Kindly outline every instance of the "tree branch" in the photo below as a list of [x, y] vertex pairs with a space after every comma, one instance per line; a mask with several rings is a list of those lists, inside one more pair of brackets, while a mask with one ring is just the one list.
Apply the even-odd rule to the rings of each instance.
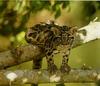
[[[44, 57], [43, 51], [39, 49], [39, 47], [31, 45], [27, 45], [25, 46], [21, 46], [15, 49], [3, 52], [0, 53], [0, 69], [6, 68], [9, 67], [20, 64], [27, 61], [33, 60], [34, 58], [38, 58], [37, 59], [41, 57], [41, 58]], [[84, 27], [79, 29], [75, 40], [73, 48], [86, 43], [89, 42], [93, 41], [91, 40], [99, 39], [100, 37], [100, 22], [93, 22], [88, 25]]]
[[100, 81], [100, 70], [88, 70], [76, 69], [72, 69], [69, 74], [65, 73], [65, 74], [60, 72], [59, 69], [55, 74], [51, 75], [49, 74], [47, 70], [31, 70], [33, 71], [29, 70], [24, 70], [8, 71], [4, 71], [4, 70], [0, 72], [0, 86], [4, 85], [13, 84], [31, 84], [35, 83], [35, 84], [39, 83], [37, 84], [42, 83], [54, 83], [58, 82], [65, 83], [65, 82], [68, 83], [84, 83], [82, 82], [87, 83], [93, 83], [98, 81], [99, 79]]
[[0, 69], [4, 69], [12, 66], [20, 64], [27, 61], [33, 60], [34, 58], [37, 59], [40, 57], [42, 58], [44, 56], [42, 51], [41, 51], [39, 47], [31, 45], [25, 45], [27, 46], [22, 46], [15, 48], [15, 49], [3, 52], [0, 53]]
[[90, 22], [89, 24], [79, 29], [78, 30], [77, 36], [75, 40], [74, 46], [72, 47], [76, 47], [83, 44], [90, 42], [94, 40], [100, 39], [100, 22]]

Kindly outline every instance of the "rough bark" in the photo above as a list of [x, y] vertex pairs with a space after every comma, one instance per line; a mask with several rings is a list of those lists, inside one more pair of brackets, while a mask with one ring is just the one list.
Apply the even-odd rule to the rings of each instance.
[[37, 84], [44, 83], [59, 83], [57, 82], [62, 83], [66, 83], [64, 82], [69, 83], [93, 83], [98, 81], [99, 79], [100, 81], [100, 70], [91, 70], [93, 69], [89, 70], [75, 69], [73, 69], [68, 73], [70, 74], [66, 73], [62, 73], [58, 70], [55, 74], [51, 75], [50, 72], [49, 74], [47, 70], [24, 70], [8, 71], [4, 71], [4, 70], [0, 72], [0, 86], [11, 84], [11, 85], [18, 84], [34, 84], [32, 83], [36, 84], [39, 83]]
[[37, 58], [41, 56], [42, 58], [44, 56], [42, 51], [36, 46], [30, 45], [25, 45], [27, 46], [22, 46], [15, 48], [15, 49], [3, 52], [0, 53], [0, 69], [4, 69], [12, 66], [20, 64], [27, 61], [33, 60], [34, 58], [37, 59], [39, 59]]

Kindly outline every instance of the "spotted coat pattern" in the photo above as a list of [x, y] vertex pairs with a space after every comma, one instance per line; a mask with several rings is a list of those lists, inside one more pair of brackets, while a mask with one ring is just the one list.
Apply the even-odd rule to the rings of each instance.
[[[60, 26], [54, 23], [54, 21], [50, 21], [50, 23], [43, 23], [37, 24], [27, 30], [25, 37], [26, 41], [31, 44], [34, 45], [36, 45], [40, 47], [45, 53], [46, 59], [47, 59], [48, 67], [49, 72], [52, 73], [56, 72], [57, 68], [55, 64], [54, 65], [53, 55], [55, 51], [61, 52], [62, 54], [62, 63], [60, 68], [61, 72], [69, 72], [71, 68], [70, 67], [68, 64], [68, 59], [69, 59], [68, 57], [70, 53], [71, 48], [73, 44], [75, 36], [76, 36], [76, 32], [77, 32], [75, 28], [71, 27], [64, 26]], [[37, 67], [35, 68], [41, 68], [39, 67], [40, 65], [39, 63], [40, 59], [39, 61], [35, 62], [37, 61], [34, 61]]]

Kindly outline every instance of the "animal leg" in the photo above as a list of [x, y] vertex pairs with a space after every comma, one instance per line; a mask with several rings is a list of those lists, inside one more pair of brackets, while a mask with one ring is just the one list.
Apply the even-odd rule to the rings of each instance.
[[70, 51], [70, 47], [66, 52], [62, 53], [65, 54], [63, 56], [62, 63], [60, 68], [61, 72], [65, 73], [66, 71], [68, 74], [71, 69], [69, 65], [68, 64], [69, 57]]
[[39, 60], [33, 60], [33, 69], [40, 69], [42, 65], [42, 59], [37, 59]]
[[48, 71], [52, 74], [56, 72], [57, 68], [57, 67], [54, 63], [53, 55], [49, 55], [51, 56], [46, 56], [48, 67]]

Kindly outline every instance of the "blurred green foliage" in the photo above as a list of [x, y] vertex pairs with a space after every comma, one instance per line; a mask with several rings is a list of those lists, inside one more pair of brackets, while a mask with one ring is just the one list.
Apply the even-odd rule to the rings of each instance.
[[[28, 21], [29, 18], [31, 13], [35, 13], [44, 9], [51, 11], [54, 13], [55, 18], [58, 18], [61, 14], [61, 9], [63, 9], [70, 5], [70, 1], [64, 1], [56, 0], [52, 1], [48, 0], [47, 1], [41, 0], [14, 0], [16, 1], [10, 0], [0, 0], [0, 34], [7, 36], [5, 35], [9, 35], [11, 34], [16, 35], [22, 31], [27, 29], [26, 28], [25, 26]], [[86, 15], [89, 16], [93, 15], [95, 12], [96, 11], [95, 6], [93, 2], [88, 1], [83, 3], [85, 4], [84, 8], [86, 11]], [[98, 1], [97, 0], [98, 10], [100, 7], [100, 2]], [[11, 5], [11, 6], [9, 5], [10, 3]]]
[[[23, 30], [23, 28], [25, 29], [24, 27], [28, 20], [30, 16], [31, 12], [34, 13], [35, 13], [44, 9], [51, 10], [54, 12], [55, 12], [55, 18], [58, 18], [59, 17], [61, 13], [61, 9], [60, 5], [62, 5], [62, 8], [66, 8], [66, 7], [69, 3], [69, 1], [55, 1], [53, 5], [51, 2], [52, 1], [47, 0], [49, 1], [37, 0], [28, 0], [30, 1], [22, 0], [17, 0], [13, 1], [9, 0], [5, 1], [1, 0], [0, 3], [0, 27], [1, 25], [0, 33], [3, 35], [8, 35], [12, 33], [14, 34], [12, 35], [15, 35], [19, 33], [19, 32]], [[14, 24], [17, 22], [17, 18], [20, 18], [20, 25], [17, 27], [16, 28]], [[9, 8], [8, 6], [10, 5], [8, 4], [13, 4], [16, 5]]]
[[[54, 13], [55, 18], [58, 18], [61, 14], [61, 8], [64, 8], [62, 9], [66, 8], [66, 7], [69, 3], [69, 1], [63, 2], [65, 1], [54, 1], [46, 0], [48, 1], [38, 0], [14, 0], [16, 1], [10, 0], [0, 0], [0, 35], [6, 36], [8, 37], [12, 37], [10, 38], [11, 40], [13, 36], [13, 40], [10, 41], [12, 42], [16, 42], [17, 40], [16, 36], [21, 32], [26, 30], [27, 28], [26, 24], [28, 23], [29, 19], [31, 14], [36, 14], [38, 12], [43, 10], [44, 9], [48, 10]], [[53, 1], [53, 5], [52, 3]]]

